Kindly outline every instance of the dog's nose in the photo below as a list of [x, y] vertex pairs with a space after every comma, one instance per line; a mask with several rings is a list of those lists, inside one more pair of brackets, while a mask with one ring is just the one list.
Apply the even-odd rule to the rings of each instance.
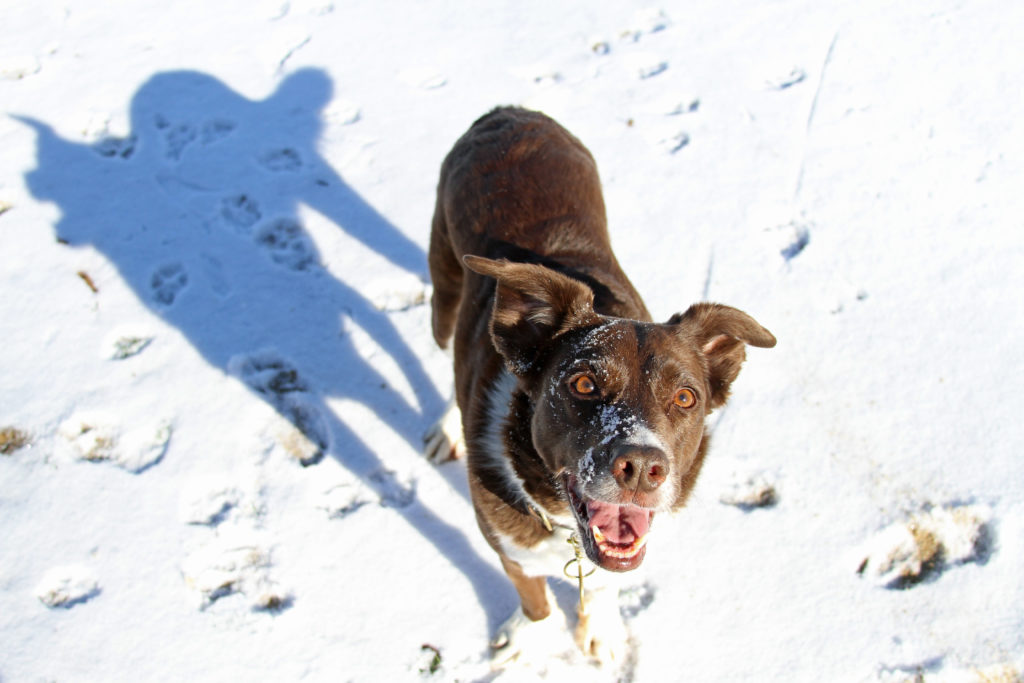
[[622, 488], [630, 491], [649, 492], [659, 487], [667, 478], [669, 466], [668, 459], [660, 449], [653, 447], [628, 446], [619, 449], [612, 462], [612, 475]]

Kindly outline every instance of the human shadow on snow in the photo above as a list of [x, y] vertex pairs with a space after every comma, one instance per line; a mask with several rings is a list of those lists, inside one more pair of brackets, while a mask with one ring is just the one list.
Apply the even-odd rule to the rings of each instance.
[[[197, 72], [168, 72], [152, 76], [132, 98], [130, 135], [86, 145], [62, 139], [44, 122], [21, 118], [38, 133], [38, 167], [25, 176], [35, 198], [56, 203], [63, 214], [57, 226], [57, 240], [73, 246], [92, 245], [108, 258], [142, 301], [182, 332], [211, 365], [237, 376], [309, 438], [303, 464], [312, 465], [327, 451], [364, 482], [467, 576], [494, 626], [498, 619], [495, 596], [507, 591], [506, 581], [474, 552], [463, 532], [421, 505], [410, 505], [415, 494], [398, 483], [356, 428], [340, 420], [324, 397], [352, 399], [368, 407], [418, 451], [424, 425], [443, 410], [443, 401], [418, 360], [390, 320], [353, 286], [323, 269], [317, 248], [297, 217], [299, 205], [311, 207], [399, 269], [423, 280], [427, 265], [424, 252], [354, 191], [316, 151], [322, 128], [322, 111], [332, 97], [332, 81], [320, 70], [304, 69], [286, 77], [272, 95], [258, 102], [244, 98], [213, 77]], [[360, 353], [351, 337], [357, 326], [399, 365], [415, 396], [397, 392]]]

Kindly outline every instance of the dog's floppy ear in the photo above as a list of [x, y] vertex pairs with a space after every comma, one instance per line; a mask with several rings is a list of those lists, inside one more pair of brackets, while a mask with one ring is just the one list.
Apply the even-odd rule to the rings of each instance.
[[737, 377], [745, 357], [745, 344], [765, 348], [775, 347], [776, 338], [751, 317], [742, 311], [725, 305], [710, 303], [699, 303], [691, 306], [685, 313], [674, 315], [668, 322], [677, 326], [680, 333], [695, 341], [707, 361], [709, 373], [709, 384], [711, 391], [710, 408], [718, 408], [726, 402], [731, 384]]
[[489, 259], [466, 254], [462, 261], [471, 271], [495, 278], [498, 282], [490, 327], [493, 342], [513, 372], [520, 375], [527, 374], [537, 357], [549, 340], [574, 327], [596, 320], [597, 316], [593, 309], [593, 292], [587, 285], [540, 265]]

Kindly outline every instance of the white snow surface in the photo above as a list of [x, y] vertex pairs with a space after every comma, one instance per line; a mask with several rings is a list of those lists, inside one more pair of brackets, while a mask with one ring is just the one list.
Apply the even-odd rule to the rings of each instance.
[[[1023, 2], [885, 1], [506, 2], [155, 1], [109, 2], [8, 0], [0, 45], [0, 318], [2, 325], [0, 424], [29, 435], [28, 445], [0, 450], [0, 681], [310, 681], [483, 680], [782, 681], [1019, 680], [1024, 667], [1024, 314]], [[461, 462], [434, 467], [421, 457], [421, 438], [451, 396], [451, 361], [431, 341], [426, 253], [439, 162], [473, 120], [497, 104], [520, 104], [550, 113], [590, 147], [602, 173], [612, 239], [621, 262], [659, 320], [704, 298], [743, 308], [778, 336], [777, 348], [751, 350], [728, 407], [716, 417], [714, 445], [694, 496], [679, 516], [657, 518], [645, 565], [627, 579], [621, 598], [634, 654], [621, 666], [599, 668], [572, 650], [491, 671], [486, 643], [518, 601], [473, 521]], [[965, 510], [985, 510], [965, 536], [938, 538], [954, 523], [929, 523], [926, 543], [957, 551], [896, 588], [872, 579], [864, 558], [913, 557], [918, 519], [963, 519]], [[770, 506], [721, 503], [750, 477], [768, 477], [776, 493]], [[572, 625], [575, 588], [557, 579], [551, 584]]]

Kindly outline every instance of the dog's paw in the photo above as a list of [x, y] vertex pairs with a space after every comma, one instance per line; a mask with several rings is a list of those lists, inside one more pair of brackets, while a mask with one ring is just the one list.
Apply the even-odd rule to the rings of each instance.
[[424, 454], [429, 461], [438, 464], [464, 457], [466, 453], [466, 446], [463, 434], [461, 412], [453, 399], [449, 404], [445, 412], [441, 417], [424, 435]]
[[564, 614], [555, 609], [548, 617], [535, 622], [524, 615], [521, 606], [501, 626], [490, 644], [492, 668], [499, 669], [513, 662], [528, 664], [533, 660], [543, 659], [564, 649], [563, 644], [571, 648], [566, 637], [566, 624]]
[[594, 600], [589, 600], [586, 612], [579, 614], [579, 618], [575, 631], [575, 642], [583, 653], [596, 659], [602, 665], [623, 664], [628, 653], [628, 633], [617, 604], [617, 590], [600, 591], [611, 594], [596, 596]]

